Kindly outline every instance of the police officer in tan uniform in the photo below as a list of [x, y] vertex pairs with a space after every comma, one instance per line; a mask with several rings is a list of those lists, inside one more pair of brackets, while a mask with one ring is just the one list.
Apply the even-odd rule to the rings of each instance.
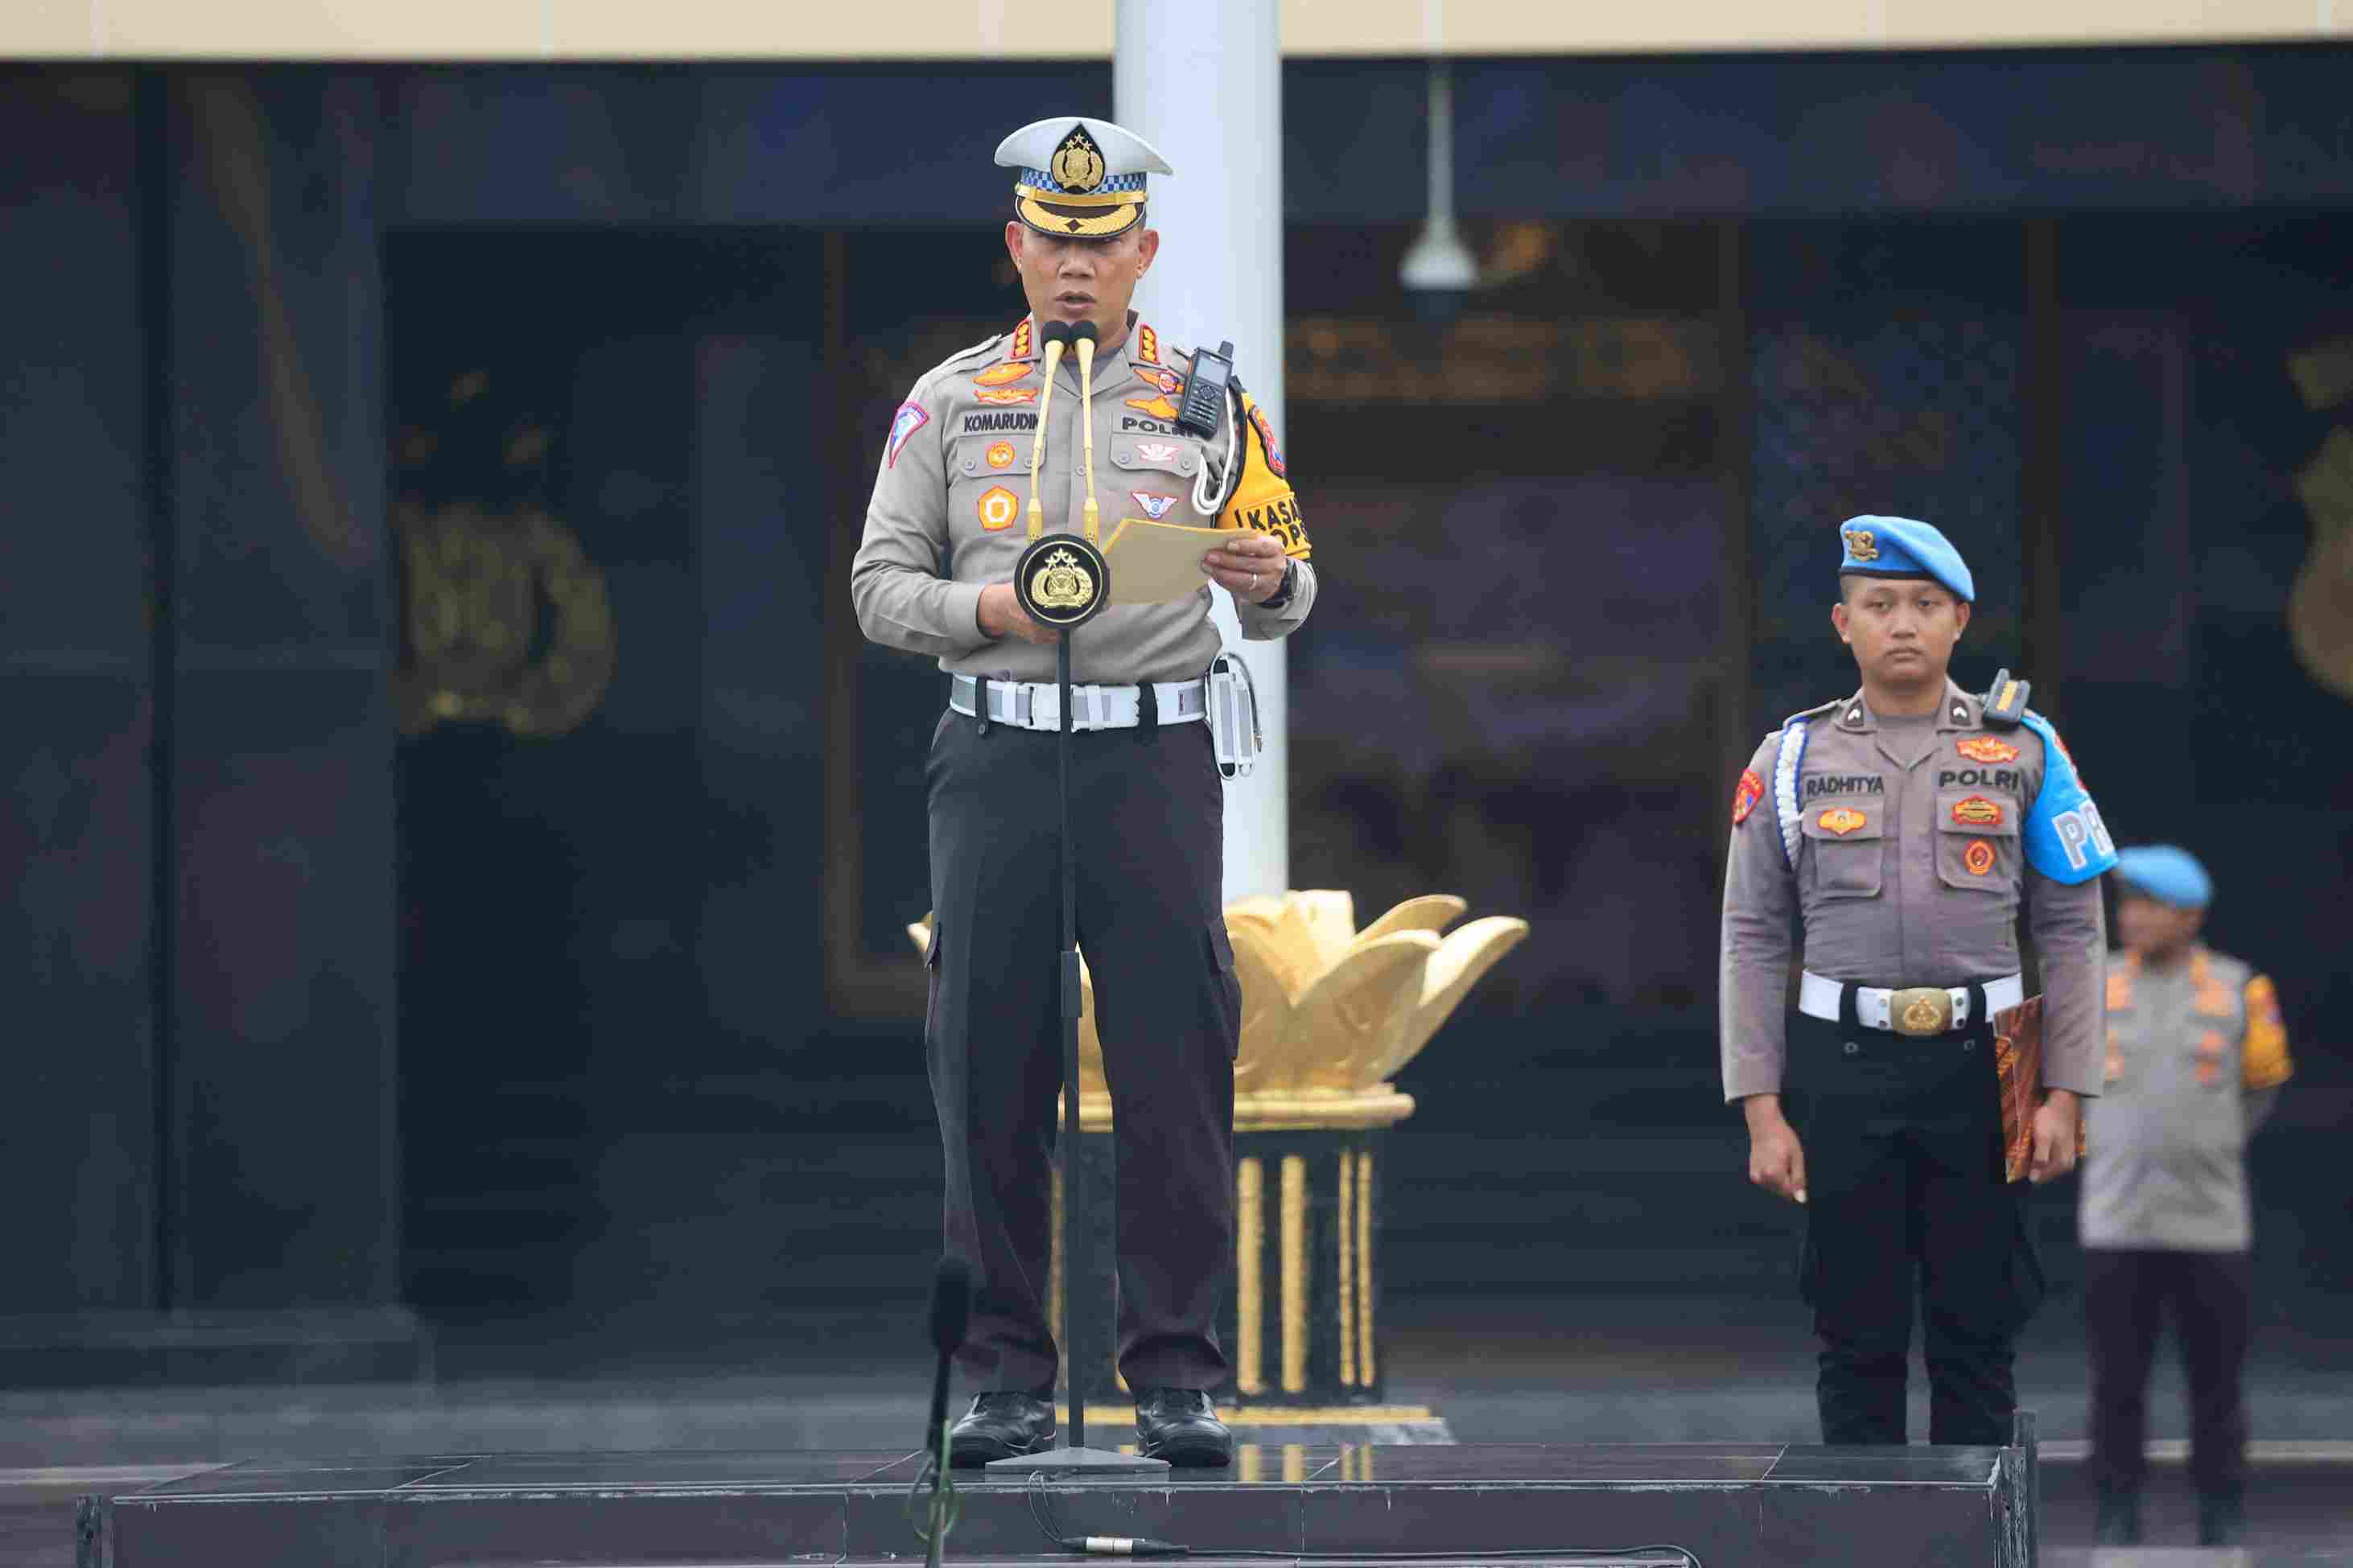
[[[1271, 425], [1235, 382], [1219, 395], [1214, 431], [1178, 418], [1191, 365], [1128, 307], [1161, 242], [1145, 222], [1146, 175], [1171, 172], [1148, 143], [1108, 121], [1062, 117], [1023, 127], [998, 148], [997, 162], [1020, 171], [1005, 237], [1029, 308], [1018, 325], [949, 358], [916, 382], [888, 431], [851, 581], [859, 624], [873, 641], [935, 658], [949, 680], [927, 764], [933, 911], [925, 1043], [945, 1156], [947, 1245], [976, 1266], [981, 1280], [963, 1360], [983, 1391], [951, 1435], [954, 1461], [965, 1466], [1050, 1447], [1059, 1352], [1046, 1314], [1050, 1155], [1061, 1070], [1057, 990], [1060, 872], [1055, 632], [1024, 615], [1009, 578], [1031, 537], [1082, 531], [1091, 491], [1101, 520], [1137, 518], [1224, 529], [1226, 539], [1201, 557], [1201, 589], [1168, 603], [1112, 605], [1074, 634], [1071, 794], [1080, 943], [1090, 967], [1117, 1141], [1119, 1367], [1136, 1401], [1141, 1449], [1174, 1463], [1225, 1464], [1231, 1442], [1207, 1394], [1229, 1374], [1215, 1327], [1233, 1251], [1232, 1061], [1239, 1046], [1240, 994], [1222, 917], [1222, 779], [1206, 715], [1204, 673], [1220, 652], [1209, 585], [1230, 593], [1245, 638], [1279, 639], [1303, 625], [1317, 595], [1306, 537]], [[1050, 324], [1096, 330], [1092, 377], [1047, 355]]]
[[2086, 1267], [2085, 1307], [2093, 1374], [2091, 1470], [2098, 1496], [2097, 1539], [2102, 1544], [2139, 1544], [2147, 1378], [2164, 1318], [2173, 1318], [2188, 1376], [2191, 1445], [2189, 1471], [2198, 1492], [2200, 1544], [2234, 1545], [2242, 1534], [2247, 1423], [2240, 1374], [2251, 1335], [2251, 1206], [2243, 1153], [2246, 1142], [2269, 1116], [2293, 1069], [2277, 995], [2270, 978], [2198, 940], [2214, 885], [2197, 858], [2175, 845], [2126, 847], [2115, 870], [2120, 948], [2108, 967], [2105, 1089], [2090, 1116], [2078, 1218]]
[[[1841, 599], [1831, 616], [1862, 675], [1859, 692], [1793, 717], [1760, 745], [1736, 789], [1722, 925], [1721, 1041], [1725, 1097], [1741, 1105], [1751, 1134], [1750, 1180], [1808, 1207], [1801, 1288], [1821, 1343], [1817, 1396], [1825, 1443], [1902, 1443], [1915, 1292], [1922, 1305], [1933, 1443], [2002, 1444], [2011, 1437], [2013, 1336], [2041, 1300], [2042, 1279], [2006, 1171], [1992, 1020], [2024, 994], [2014, 931], [2021, 899], [2042, 964], [2045, 1099], [2032, 1118], [2031, 1179], [2044, 1182], [2072, 1168], [2078, 1142], [2078, 1101], [2101, 1083], [2104, 934], [2098, 880], [2115, 849], [2058, 737], [2006, 676], [1983, 699], [1962, 691], [1946, 672], [1975, 598], [1969, 570], [1938, 530], [1911, 519], [1863, 516], [1841, 524]], [[1784, 1014], [1793, 918], [1803, 921], [1803, 969], [1795, 1016]], [[1803, 1135], [1784, 1116], [1785, 1087], [1803, 1094]]]

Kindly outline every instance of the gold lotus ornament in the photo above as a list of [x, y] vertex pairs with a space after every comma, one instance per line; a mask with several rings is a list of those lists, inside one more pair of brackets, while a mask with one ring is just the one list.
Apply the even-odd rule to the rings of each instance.
[[[1474, 984], [1528, 933], [1527, 921], [1513, 917], [1485, 917], [1440, 935], [1467, 910], [1466, 901], [1452, 895], [1429, 895], [1401, 902], [1362, 931], [1356, 929], [1353, 899], [1345, 890], [1309, 890], [1245, 899], [1227, 906], [1225, 919], [1242, 992], [1241, 1038], [1235, 1068], [1237, 1131], [1387, 1127], [1411, 1115], [1414, 1102], [1388, 1081], [1421, 1051]], [[1081, 1123], [1087, 1131], [1107, 1130], [1112, 1119], [1094, 1019], [1092, 978], [1082, 958]], [[906, 929], [920, 952], [929, 942], [929, 916]]]

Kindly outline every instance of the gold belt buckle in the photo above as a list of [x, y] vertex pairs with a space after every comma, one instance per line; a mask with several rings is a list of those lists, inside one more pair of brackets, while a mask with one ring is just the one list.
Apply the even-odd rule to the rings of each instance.
[[1953, 1007], [1948, 990], [1926, 987], [1895, 990], [1890, 997], [1890, 1026], [1894, 1032], [1909, 1037], [1926, 1037], [1943, 1033], [1951, 1026]]

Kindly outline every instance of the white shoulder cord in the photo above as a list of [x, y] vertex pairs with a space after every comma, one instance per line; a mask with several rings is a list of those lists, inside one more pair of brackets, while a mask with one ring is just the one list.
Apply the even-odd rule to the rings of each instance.
[[1213, 478], [1209, 466], [1205, 463], [1193, 486], [1193, 503], [1198, 511], [1213, 516], [1221, 510], [1226, 501], [1239, 486], [1240, 469], [1238, 456], [1239, 428], [1241, 419], [1239, 395], [1229, 397], [1225, 461], [1217, 478], [1218, 490], [1213, 496], [1208, 489]]
[[1774, 793], [1777, 816], [1787, 864], [1793, 872], [1803, 831], [1798, 795], [1799, 778], [1808, 734], [1808, 721], [1800, 716], [1785, 723], [1774, 772]]

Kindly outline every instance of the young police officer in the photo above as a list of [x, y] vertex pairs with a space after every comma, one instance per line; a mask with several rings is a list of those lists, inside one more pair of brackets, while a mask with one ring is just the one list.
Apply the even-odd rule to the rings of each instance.
[[[2054, 731], [2024, 705], [2025, 683], [2000, 679], [1984, 699], [1962, 692], [1946, 672], [1975, 598], [1969, 569], [1937, 529], [1909, 519], [1862, 516], [1842, 524], [1841, 597], [1831, 617], [1862, 672], [1857, 694], [1795, 716], [1762, 743], [1738, 783], [1722, 925], [1721, 1041], [1725, 1099], [1741, 1103], [1751, 1135], [1749, 1179], [1809, 1208], [1801, 1287], [1821, 1342], [1817, 1395], [1825, 1443], [1902, 1443], [1915, 1280], [1923, 1303], [1933, 1443], [2003, 1444], [2011, 1436], [2013, 1337], [2040, 1301], [2042, 1279], [2006, 1174], [1992, 1020], [2023, 995], [2014, 925], [2022, 896], [2042, 964], [2046, 1099], [2032, 1121], [2031, 1177], [2040, 1183], [2070, 1170], [2077, 1149], [2077, 1097], [2098, 1091], [2102, 1047], [2103, 921], [2097, 879], [2114, 861], [2113, 847]], [[1792, 915], [1802, 916], [1804, 965], [1797, 1016], [1784, 1013]], [[1783, 1117], [1784, 1066], [1806, 1107], [1803, 1139]]]
[[2175, 1317], [2188, 1377], [2191, 1421], [2190, 1472], [2199, 1493], [2201, 1544], [2233, 1545], [2242, 1534], [2246, 1428], [2240, 1374], [2250, 1335], [2250, 1206], [2242, 1153], [2245, 1142], [2268, 1116], [2292, 1066], [2273, 984], [2243, 962], [2211, 951], [2198, 940], [2213, 884], [2195, 857], [2173, 845], [2126, 848], [2115, 870], [2121, 951], [2108, 967], [2106, 1086], [2090, 1118], [2078, 1222], [2087, 1266], [2086, 1310], [2093, 1374], [2093, 1474], [2099, 1497], [2098, 1538], [2105, 1544], [2139, 1543], [2147, 1383], [2162, 1316]]
[[[1176, 422], [1187, 369], [1127, 307], [1160, 242], [1144, 221], [1146, 174], [1171, 172], [1149, 144], [1113, 123], [1064, 117], [1024, 126], [998, 147], [997, 162], [1020, 171], [1005, 237], [1030, 315], [923, 375], [893, 417], [851, 576], [857, 616], [871, 639], [935, 658], [952, 680], [927, 763], [933, 910], [926, 1042], [945, 1156], [947, 1244], [982, 1277], [963, 1360], [984, 1391], [952, 1432], [953, 1462], [970, 1466], [1051, 1446], [1058, 1349], [1046, 1316], [1050, 1154], [1061, 1070], [1057, 991], [1060, 894], [1055, 632], [1025, 616], [1008, 581], [1031, 531], [1078, 531], [1089, 509], [1088, 421], [1092, 421], [1095, 507], [1106, 526], [1134, 515], [1231, 530], [1202, 560], [1203, 587], [1171, 603], [1109, 606], [1075, 636], [1071, 784], [1079, 941], [1090, 965], [1117, 1142], [1119, 1368], [1136, 1398], [1142, 1451], [1174, 1463], [1225, 1464], [1231, 1443], [1206, 1393], [1228, 1375], [1215, 1326], [1234, 1248], [1232, 1094], [1242, 1004], [1222, 916], [1222, 783], [1205, 718], [1204, 673], [1220, 649], [1208, 584], [1230, 592], [1246, 638], [1281, 638], [1304, 622], [1316, 584], [1278, 444], [1264, 415], [1235, 389], [1212, 436]], [[1089, 408], [1075, 360], [1047, 357], [1044, 328], [1083, 323], [1098, 333]]]

